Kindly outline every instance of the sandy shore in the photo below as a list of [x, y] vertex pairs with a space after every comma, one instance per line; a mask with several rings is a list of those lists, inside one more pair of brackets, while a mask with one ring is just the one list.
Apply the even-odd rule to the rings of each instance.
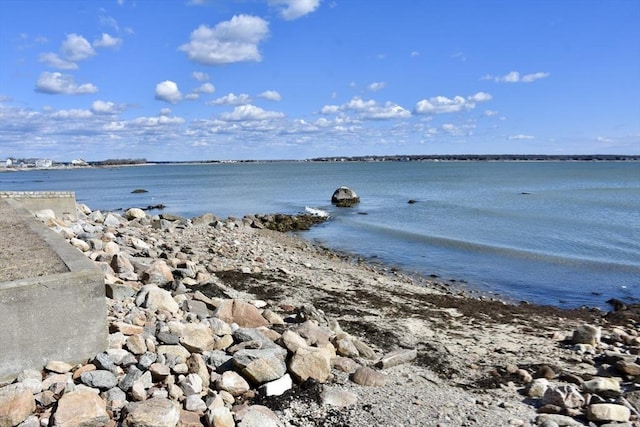
[[[85, 241], [111, 239], [129, 252], [133, 265], [162, 259], [161, 252], [209, 273], [206, 280], [175, 280], [171, 286], [174, 298], [190, 298], [197, 292], [211, 299], [239, 299], [257, 302], [284, 317], [301, 308], [365, 342], [377, 354], [369, 360], [355, 359], [380, 371], [387, 378], [383, 386], [372, 387], [355, 384], [349, 374], [334, 368], [327, 383], [308, 382], [297, 383], [292, 390], [279, 397], [255, 398], [251, 403], [270, 407], [284, 426], [454, 426], [543, 425], [539, 412], [555, 412], [576, 422], [561, 425], [588, 425], [587, 414], [595, 396], [606, 402], [628, 407], [625, 423], [637, 425], [635, 374], [619, 367], [607, 354], [611, 352], [633, 358], [640, 348], [635, 317], [608, 316], [597, 310], [568, 310], [527, 304], [513, 305], [498, 301], [472, 297], [432, 278], [415, 277], [323, 248], [288, 234], [258, 228], [252, 219], [221, 221], [211, 217], [190, 220], [145, 216], [108, 224], [105, 216], [86, 209], [79, 222], [87, 231]], [[555, 400], [549, 402], [529, 390], [540, 377], [549, 383], [544, 390], [574, 386], [584, 397], [580, 407]], [[94, 259], [104, 259], [103, 252], [89, 250], [89, 243], [81, 243], [68, 222], [50, 219], [49, 225]], [[327, 386], [348, 391], [358, 397], [355, 403], [343, 407], [324, 404], [321, 395]], [[417, 349], [417, 357], [409, 363], [382, 369], [378, 361], [382, 356], [398, 349]], [[583, 383], [597, 377], [616, 378], [618, 391], [598, 397], [602, 393], [588, 389]], [[571, 337], [582, 324], [592, 325], [601, 335], [587, 344]], [[108, 299], [111, 321], [122, 321], [123, 302]], [[107, 274], [106, 283], [140, 286]], [[140, 241], [151, 248], [142, 253]]]

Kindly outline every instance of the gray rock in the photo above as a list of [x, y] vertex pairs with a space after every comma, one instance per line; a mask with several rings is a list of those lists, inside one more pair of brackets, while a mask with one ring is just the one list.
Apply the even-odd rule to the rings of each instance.
[[351, 189], [347, 187], [340, 187], [334, 191], [331, 199], [331, 203], [339, 207], [351, 207], [360, 202], [359, 196]]
[[237, 425], [239, 427], [284, 427], [284, 425], [270, 409], [261, 405], [250, 405], [240, 413], [236, 413], [236, 415], [240, 420]]
[[242, 375], [259, 384], [280, 378], [286, 373], [287, 369], [285, 361], [286, 353], [282, 348], [278, 347], [256, 350], [241, 350], [235, 353], [233, 357], [233, 364], [241, 370]]
[[368, 386], [383, 386], [386, 382], [386, 375], [376, 371], [368, 367], [362, 367], [358, 368], [352, 377], [352, 381], [359, 385]]
[[114, 374], [109, 371], [103, 370], [96, 370], [94, 371], [86, 372], [81, 375], [81, 379], [82, 383], [90, 387], [102, 389], [102, 390], [109, 389], [117, 385], [117, 380]]
[[344, 407], [354, 405], [357, 403], [357, 395], [351, 392], [333, 387], [329, 387], [331, 388], [325, 386], [321, 394], [322, 403], [326, 405], [338, 407]]
[[143, 375], [143, 372], [134, 365], [129, 367], [129, 368], [125, 376], [122, 377], [118, 383], [118, 387], [122, 390], [126, 392], [130, 390], [135, 382]]
[[600, 341], [601, 335], [601, 328], [599, 327], [587, 324], [584, 324], [576, 329], [573, 333], [572, 340], [573, 344], [588, 344], [593, 346], [597, 346]]
[[417, 349], [400, 349], [391, 352], [383, 356], [376, 366], [380, 368], [385, 369], [402, 364], [409, 363], [417, 358]]

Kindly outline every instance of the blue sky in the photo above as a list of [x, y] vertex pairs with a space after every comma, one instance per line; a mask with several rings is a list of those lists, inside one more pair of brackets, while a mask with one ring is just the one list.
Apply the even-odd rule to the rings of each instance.
[[0, 0], [0, 157], [46, 157], [60, 162], [74, 159], [145, 158], [149, 160], [302, 159], [323, 156], [486, 153], [605, 154], [640, 154], [640, 2], [636, 0], [523, 0], [375, 1], [353, 0], [141, 0], [77, 1]]

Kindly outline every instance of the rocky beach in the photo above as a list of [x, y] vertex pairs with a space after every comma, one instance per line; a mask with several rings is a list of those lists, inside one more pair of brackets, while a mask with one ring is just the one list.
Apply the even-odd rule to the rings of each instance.
[[0, 426], [225, 426], [528, 426], [639, 426], [640, 388], [638, 384], [640, 341], [635, 307], [618, 302], [611, 314], [589, 308], [568, 310], [530, 304], [515, 304], [468, 294], [436, 278], [416, 277], [312, 244], [285, 231], [303, 229], [320, 220], [309, 217], [267, 215], [220, 219], [211, 214], [189, 219], [132, 208], [121, 214], [96, 211], [79, 204], [77, 221], [56, 217], [50, 212], [38, 212], [38, 218], [92, 260], [104, 272], [109, 325], [108, 350], [76, 366], [52, 360], [41, 370], [24, 370], [13, 382], [0, 385]]

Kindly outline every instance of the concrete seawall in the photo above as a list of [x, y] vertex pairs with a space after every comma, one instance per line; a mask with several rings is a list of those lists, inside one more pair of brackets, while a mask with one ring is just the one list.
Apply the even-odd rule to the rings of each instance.
[[12, 199], [18, 201], [26, 209], [33, 214], [40, 210], [47, 209], [51, 209], [59, 219], [67, 214], [72, 220], [77, 220], [75, 194], [74, 192], [52, 191], [0, 191], [0, 199]]
[[[33, 217], [29, 210], [53, 209], [58, 216], [60, 211], [75, 216], [75, 197], [57, 197], [54, 206], [50, 205], [51, 193], [45, 192], [48, 196], [8, 197], [3, 192], [0, 196], [0, 229], [22, 225], [19, 237], [10, 241], [0, 237], [0, 249], [3, 253], [3, 264], [0, 268], [13, 268], [11, 256], [15, 257], [15, 264], [20, 265], [22, 277], [15, 280], [0, 282], [0, 382], [11, 379], [24, 369], [41, 369], [49, 360], [61, 360], [73, 364], [89, 358], [105, 350], [107, 346], [107, 330], [104, 274], [93, 263], [61, 237]], [[47, 245], [58, 256], [52, 263], [63, 263], [66, 268], [50, 270], [63, 272], [54, 273], [29, 268], [24, 258], [32, 246]], [[73, 203], [73, 210], [69, 212], [69, 203]]]

